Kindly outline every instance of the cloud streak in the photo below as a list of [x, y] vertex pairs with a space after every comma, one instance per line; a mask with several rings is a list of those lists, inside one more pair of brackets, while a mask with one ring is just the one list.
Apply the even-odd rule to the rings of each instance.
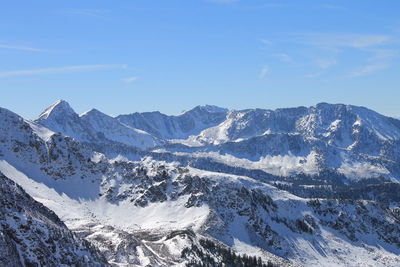
[[298, 35], [299, 42], [306, 44], [317, 46], [323, 48], [347, 48], [364, 49], [384, 45], [392, 41], [392, 37], [388, 35], [380, 34], [304, 34], [302, 35]]
[[261, 42], [263, 44], [267, 46], [273, 45], [272, 44], [272, 42], [271, 41], [266, 39], [262, 39]]
[[267, 66], [263, 66], [260, 71], [259, 76], [261, 79], [265, 78], [269, 71], [269, 68]]
[[[391, 62], [398, 54], [397, 50], [393, 48], [393, 45], [397, 45], [398, 41], [396, 35], [386, 34], [367, 34], [345, 33], [310, 33], [296, 34], [292, 34], [292, 35], [296, 43], [310, 46], [313, 48], [325, 50], [332, 54], [326, 58], [325, 56], [318, 59], [313, 63], [321, 69], [327, 69], [339, 63], [336, 57], [340, 54], [350, 55], [350, 53], [365, 56], [365, 54], [369, 54], [365, 59], [365, 63], [353, 72], [348, 73], [345, 77], [360, 77], [386, 69], [391, 67]], [[351, 56], [345, 59], [346, 63], [352, 60], [351, 64], [356, 63], [357, 58]], [[320, 53], [317, 49], [315, 53]]]
[[318, 8], [327, 9], [343, 9], [343, 7], [338, 5], [326, 4], [321, 5], [317, 6]]
[[273, 56], [284, 62], [293, 64], [294, 62], [293, 58], [288, 55], [289, 54], [281, 53], [276, 53], [271, 55]]
[[76, 72], [91, 71], [111, 69], [123, 69], [127, 68], [127, 65], [117, 64], [101, 64], [97, 65], [87, 65], [67, 66], [50, 68], [32, 69], [22, 70], [18, 70], [4, 71], [0, 72], [0, 78], [6, 77], [21, 76], [33, 75], [54, 74], [59, 74]]
[[76, 15], [91, 17], [101, 18], [105, 18], [104, 15], [106, 12], [106, 10], [98, 9], [69, 9], [65, 11], [65, 12], [69, 14]]
[[47, 52], [47, 50], [43, 49], [36, 48], [32, 47], [23, 46], [13, 45], [0, 44], [0, 49], [21, 50], [19, 51], [41, 52]]
[[373, 53], [373, 56], [372, 56], [367, 60], [371, 62], [372, 61], [387, 60], [391, 60], [396, 57], [398, 53], [396, 50], [390, 49], [372, 49], [367, 51]]
[[366, 75], [382, 70], [386, 69], [390, 66], [388, 64], [380, 63], [376, 63], [378, 64], [374, 64], [368, 65], [348, 75], [348, 77], [354, 78], [356, 77], [360, 77]]
[[236, 0], [207, 0], [210, 2], [225, 4], [230, 4], [238, 1]]
[[316, 78], [322, 75], [322, 72], [318, 72], [314, 73], [308, 74], [303, 77], [308, 78], [312, 79], [310, 78]]
[[316, 64], [319, 68], [324, 69], [330, 68], [331, 67], [337, 64], [337, 60], [335, 59], [318, 59], [317, 61], [316, 59]]
[[131, 83], [137, 81], [138, 77], [133, 76], [135, 77], [129, 77], [123, 80], [127, 83]]

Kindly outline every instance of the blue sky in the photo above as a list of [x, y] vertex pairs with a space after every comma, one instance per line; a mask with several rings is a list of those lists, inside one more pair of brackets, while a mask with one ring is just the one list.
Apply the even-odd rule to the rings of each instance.
[[46, 107], [58, 99], [66, 99], [79, 114], [93, 107], [111, 115], [141, 111], [159, 110], [168, 114], [176, 114], [200, 104], [211, 104], [235, 109], [250, 108], [271, 108], [314, 105], [319, 102], [342, 103], [367, 106], [389, 116], [400, 116], [400, 54], [400, 0], [379, 1], [363, 0], [330, 1], [314, 0], [273, 1], [261, 0], [148, 0], [42, 1], [3, 1], [0, 11], [0, 88], [2, 94], [0, 105], [28, 118], [35, 118]]

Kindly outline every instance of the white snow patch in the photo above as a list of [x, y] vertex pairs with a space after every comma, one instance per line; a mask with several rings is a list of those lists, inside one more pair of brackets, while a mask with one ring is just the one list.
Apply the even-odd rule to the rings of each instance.
[[186, 203], [188, 195], [175, 201], [172, 201], [160, 203], [152, 203], [145, 207], [138, 207], [129, 201], [121, 203], [118, 205], [110, 203], [103, 199], [99, 199], [92, 202], [87, 202], [87, 207], [94, 213], [97, 218], [101, 218], [104, 224], [113, 225], [125, 230], [128, 229], [138, 230], [149, 229], [183, 229], [191, 227], [192, 229], [196, 230], [200, 227], [207, 217], [209, 213], [209, 208], [206, 206], [187, 208], [183, 205]]
[[138, 245], [136, 249], [138, 256], [138, 258], [140, 262], [141, 267], [142, 266], [148, 266], [151, 262], [149, 258], [145, 256], [145, 255], [141, 247], [139, 246]]

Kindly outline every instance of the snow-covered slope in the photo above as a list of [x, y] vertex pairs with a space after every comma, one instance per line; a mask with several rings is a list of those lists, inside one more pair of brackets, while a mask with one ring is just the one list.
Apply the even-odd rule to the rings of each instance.
[[138, 148], [145, 149], [160, 144], [160, 140], [143, 131], [130, 127], [121, 123], [116, 119], [109, 116], [95, 109], [93, 109], [79, 116], [69, 105], [66, 101], [60, 100], [45, 110], [35, 122], [38, 123], [55, 132], [59, 132], [72, 137], [81, 142], [96, 143], [119, 143]]
[[[290, 264], [278, 256], [290, 259], [295, 263], [307, 266], [346, 266], [373, 265], [395, 266], [399, 259], [400, 247], [398, 219], [390, 209], [384, 208], [372, 202], [337, 200], [310, 200], [299, 198], [270, 186], [246, 177], [232, 176], [192, 169], [187, 169], [148, 160], [137, 164], [133, 172], [127, 173], [122, 177], [108, 177], [101, 185], [101, 196], [95, 200], [79, 200], [67, 196], [29, 178], [5, 162], [0, 164], [0, 170], [11, 176], [38, 200], [56, 212], [72, 230], [97, 245], [111, 263], [127, 264], [131, 266], [143, 266], [149, 263], [167, 266], [184, 264], [186, 259], [181, 257], [181, 251], [198, 243], [200, 238], [210, 238], [241, 253], [260, 256], [265, 261], [272, 261], [286, 266]], [[119, 163], [115, 167], [120, 170], [119, 174], [132, 169], [133, 163]], [[177, 231], [185, 231], [176, 235]], [[353, 259], [356, 254], [358, 261]]]

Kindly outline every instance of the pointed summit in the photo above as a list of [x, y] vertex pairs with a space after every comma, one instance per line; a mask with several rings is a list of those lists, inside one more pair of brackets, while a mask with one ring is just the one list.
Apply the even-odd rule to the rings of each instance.
[[76, 115], [75, 111], [71, 108], [69, 104], [64, 100], [58, 100], [44, 111], [39, 117], [38, 120], [44, 120], [49, 119], [49, 118], [54, 116], [58, 117], [59, 115], [63, 116], [68, 115]]
[[95, 108], [93, 108], [79, 115], [79, 117], [106, 117], [110, 117], [110, 116], [102, 112]]

